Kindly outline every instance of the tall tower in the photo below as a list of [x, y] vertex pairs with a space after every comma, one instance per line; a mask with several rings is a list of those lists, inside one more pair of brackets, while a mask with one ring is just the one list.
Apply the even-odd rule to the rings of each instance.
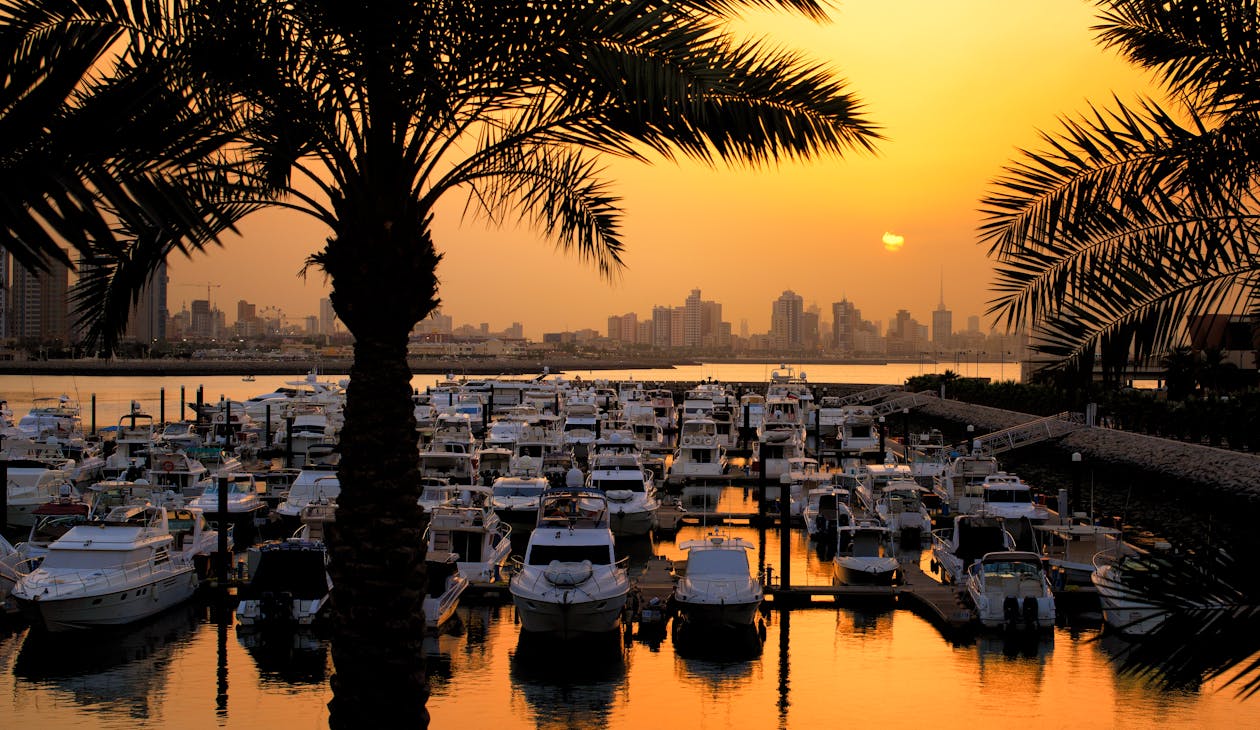
[[685, 301], [684, 308], [683, 343], [684, 347], [698, 347], [702, 344], [703, 328], [703, 304], [701, 298], [701, 291], [694, 288]]
[[18, 339], [69, 342], [70, 336], [68, 309], [69, 270], [66, 265], [56, 261], [49, 261], [49, 271], [34, 274], [21, 265], [13, 266], [11, 293], [11, 308], [12, 314], [10, 335]]
[[943, 271], [941, 281], [940, 302], [937, 309], [932, 314], [932, 343], [938, 350], [951, 348], [953, 336], [952, 327], [952, 312], [946, 308], [943, 290]]
[[776, 349], [783, 350], [799, 349], [802, 345], [802, 330], [803, 298], [790, 290], [785, 290], [778, 299], [773, 302], [772, 308], [770, 338], [771, 346]]

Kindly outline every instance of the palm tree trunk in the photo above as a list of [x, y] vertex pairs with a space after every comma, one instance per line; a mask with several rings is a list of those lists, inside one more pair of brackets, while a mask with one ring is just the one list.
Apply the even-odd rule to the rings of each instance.
[[[347, 394], [338, 476], [342, 485], [336, 520], [328, 535], [333, 582], [332, 687], [329, 728], [394, 727], [427, 728], [427, 685], [422, 654], [425, 575], [423, 534], [427, 518], [416, 502], [420, 493], [415, 423], [406, 347], [411, 326], [436, 305], [436, 258], [427, 235], [407, 246], [395, 247], [379, 240], [371, 247], [360, 246], [347, 257], [348, 240], [330, 241], [324, 263], [333, 280], [333, 305], [355, 338], [354, 357]], [[334, 265], [353, 263], [349, 268]]]

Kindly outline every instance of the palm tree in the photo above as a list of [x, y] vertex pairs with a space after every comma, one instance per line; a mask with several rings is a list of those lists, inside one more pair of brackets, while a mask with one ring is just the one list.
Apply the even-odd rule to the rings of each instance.
[[998, 267], [992, 311], [1009, 326], [1026, 326], [1035, 348], [1068, 364], [1088, 364], [1096, 353], [1106, 369], [1123, 368], [1130, 358], [1155, 357], [1186, 341], [1187, 323], [1197, 314], [1256, 312], [1258, 267], [1255, 188], [1260, 134], [1260, 89], [1255, 68], [1260, 59], [1260, 21], [1255, 0], [1103, 0], [1097, 31], [1100, 42], [1156, 76], [1179, 106], [1170, 112], [1149, 99], [1128, 106], [1117, 99], [1078, 118], [1065, 120], [1060, 132], [1043, 135], [1044, 151], [1027, 151], [1005, 170], [981, 205], [987, 217], [980, 233]]
[[[733, 12], [748, 5], [789, 7], [821, 19], [824, 9], [814, 0], [588, 0], [579, 2], [386, 0], [338, 3], [254, 0], [191, 0], [171, 3], [172, 13], [147, 17], [145, 27], [174, 77], [166, 86], [187, 91], [191, 106], [231, 110], [215, 126], [217, 146], [192, 162], [231, 184], [223, 194], [208, 181], [172, 186], [170, 193], [196, 203], [204, 196], [243, 215], [259, 205], [277, 205], [304, 212], [327, 225], [331, 235], [307, 262], [331, 278], [333, 307], [355, 339], [338, 471], [343, 487], [336, 530], [331, 533], [336, 612], [330, 725], [360, 727], [367, 717], [393, 725], [424, 725], [426, 688], [421, 657], [424, 516], [418, 506], [415, 436], [406, 348], [410, 329], [438, 305], [436, 267], [441, 257], [430, 231], [437, 200], [457, 189], [467, 195], [467, 210], [495, 221], [523, 218], [610, 277], [620, 268], [619, 209], [598, 168], [598, 153], [648, 160], [651, 155], [756, 164], [869, 148], [878, 136], [855, 100], [826, 68], [763, 41], [736, 39], [724, 24]], [[145, 246], [137, 236], [93, 245], [92, 284], [78, 306], [107, 347], [125, 319], [125, 298], [105, 295], [137, 288], [137, 273], [181, 245], [197, 248], [210, 238], [171, 223], [172, 233]], [[27, 14], [38, 15], [46, 0], [7, 0]], [[56, 5], [90, 17], [97, 5], [62, 0]], [[15, 206], [32, 205], [18, 190], [7, 190]], [[118, 212], [100, 197], [91, 199], [109, 216]], [[182, 159], [163, 149], [163, 160]]]

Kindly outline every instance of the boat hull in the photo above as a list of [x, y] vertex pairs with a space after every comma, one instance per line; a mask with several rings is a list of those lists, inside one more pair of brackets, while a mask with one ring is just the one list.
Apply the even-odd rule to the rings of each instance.
[[560, 600], [551, 601], [522, 596], [514, 592], [513, 601], [524, 632], [550, 634], [566, 640], [594, 634], [602, 634], [619, 629], [628, 594], [623, 593], [594, 600], [581, 600], [587, 595], [579, 590], [567, 590], [555, 596]]
[[754, 626], [761, 600], [747, 602], [716, 603], [702, 602], [676, 601], [675, 605], [680, 619], [696, 628], [703, 629], [719, 629], [746, 628]]
[[198, 586], [198, 578], [190, 566], [187, 570], [123, 590], [61, 598], [41, 598], [40, 593], [30, 598], [14, 595], [21, 610], [32, 622], [54, 632], [95, 627], [128, 624], [158, 613], [185, 601], [193, 596]]
[[869, 585], [888, 586], [894, 584], [899, 567], [895, 558], [884, 558], [836, 557], [833, 562], [835, 579], [842, 585]]
[[609, 513], [610, 528], [614, 536], [647, 536], [651, 531], [655, 522], [655, 510], [618, 511], [616, 506], [612, 506]]

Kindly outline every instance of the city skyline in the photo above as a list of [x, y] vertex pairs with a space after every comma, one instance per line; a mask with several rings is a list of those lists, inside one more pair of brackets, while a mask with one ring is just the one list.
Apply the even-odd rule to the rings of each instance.
[[[695, 287], [724, 304], [726, 321], [767, 332], [771, 315], [763, 303], [790, 289], [824, 310], [840, 298], [863, 302], [869, 318], [887, 319], [900, 309], [926, 314], [936, 305], [940, 278], [956, 312], [984, 314], [993, 270], [976, 238], [978, 200], [1020, 147], [1036, 147], [1039, 129], [1055, 128], [1057, 118], [1086, 110], [1086, 100], [1156, 93], [1145, 78], [1093, 41], [1094, 4], [1075, 0], [1028, 4], [985, 2], [941, 3], [917, 0], [900, 3], [853, 2], [836, 8], [830, 24], [816, 25], [785, 13], [754, 13], [750, 21], [773, 42], [832, 63], [888, 137], [875, 155], [856, 154], [763, 170], [708, 168], [695, 163], [606, 161], [615, 192], [622, 198], [626, 269], [614, 285], [601, 281], [591, 266], [555, 253], [552, 246], [521, 226], [490, 229], [476, 220], [459, 225], [464, 199], [454, 195], [440, 206], [433, 231], [444, 260], [438, 270], [444, 307], [470, 322], [489, 322], [495, 329], [522, 320], [529, 334], [603, 327], [610, 312], [650, 313], [653, 305]], [[210, 282], [216, 306], [228, 311], [240, 298], [270, 304], [297, 321], [315, 314], [329, 287], [317, 270], [297, 277], [308, 255], [322, 246], [328, 232], [297, 216], [271, 211], [244, 221], [241, 232], [204, 255], [171, 261], [171, 310], [177, 310]]]

